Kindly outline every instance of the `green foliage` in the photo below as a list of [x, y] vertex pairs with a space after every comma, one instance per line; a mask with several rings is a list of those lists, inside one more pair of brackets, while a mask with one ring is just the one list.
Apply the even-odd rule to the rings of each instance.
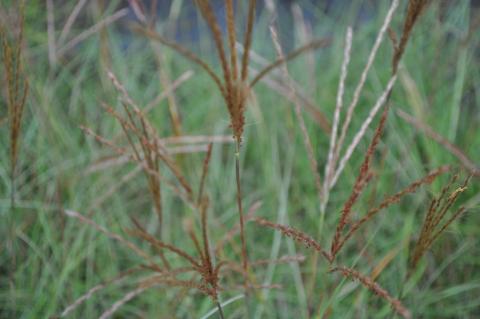
[[[184, 136], [231, 135], [229, 114], [217, 89], [207, 74], [169, 48], [159, 47], [164, 60], [159, 62], [155, 47], [145, 38], [129, 31], [127, 23], [121, 19], [91, 35], [50, 65], [45, 3], [28, 1], [25, 9], [24, 62], [30, 89], [21, 130], [21, 151], [17, 159], [16, 209], [11, 209], [10, 153], [0, 151], [0, 318], [46, 318], [59, 316], [64, 309], [95, 286], [143, 262], [133, 252], [103, 234], [63, 214], [65, 209], [81, 212], [110, 231], [127, 237], [134, 216], [153, 235], [160, 228], [148, 189], [148, 180], [141, 174], [134, 174], [136, 163], [98, 167], [115, 154], [79, 129], [83, 125], [122, 145], [127, 145], [118, 121], [100, 108], [101, 101], [119, 108], [118, 93], [106, 74], [112, 69], [136, 104], [144, 107], [166, 89], [159, 71], [173, 81], [190, 69], [195, 73], [174, 91]], [[396, 193], [443, 164], [462, 167], [461, 161], [443, 146], [398, 115], [397, 108], [413, 116], [456, 145], [478, 168], [480, 156], [480, 80], [478, 12], [465, 1], [446, 5], [433, 1], [415, 26], [401, 62], [385, 129], [372, 160], [373, 175], [347, 222], [356, 222], [389, 195]], [[478, 313], [480, 289], [480, 220], [479, 216], [480, 188], [476, 175], [452, 207], [452, 214], [463, 204], [468, 211], [449, 226], [423, 256], [411, 274], [410, 261], [432, 198], [437, 197], [450, 178], [445, 175], [386, 209], [358, 231], [337, 256], [348, 269], [340, 269], [378, 290], [364, 275], [368, 275], [419, 318], [474, 318]], [[263, 203], [254, 215], [305, 232], [327, 249], [331, 243], [344, 203], [348, 199], [378, 121], [374, 121], [331, 192], [323, 221], [320, 216], [318, 195], [293, 108], [287, 97], [260, 81], [246, 107], [241, 163], [244, 213], [258, 201]], [[258, 284], [280, 284], [280, 289], [255, 289], [250, 317], [291, 318], [309, 313], [312, 317], [349, 318], [392, 317], [391, 306], [360, 287], [361, 282], [346, 280], [323, 259], [314, 262], [313, 252], [276, 232], [246, 222], [245, 227], [250, 261], [275, 259], [300, 253], [307, 257], [304, 262], [274, 263], [253, 270]], [[320, 4], [298, 2], [320, 21], [311, 28], [315, 38], [331, 37], [331, 45], [313, 53], [314, 65], [309, 64], [309, 52], [288, 64], [290, 74], [325, 118], [333, 119], [347, 25], [355, 25], [345, 99], [347, 107], [388, 6], [373, 7], [371, 20], [355, 23], [361, 1], [353, 1], [350, 7], [325, 14]], [[209, 236], [212, 246], [237, 224], [234, 143], [214, 143], [204, 192], [209, 195]], [[146, 318], [198, 318], [216, 307], [213, 301], [195, 292], [161, 287], [149, 290], [124, 305], [118, 312], [119, 317]], [[167, 187], [162, 187], [162, 239], [193, 255], [197, 253], [184, 228], [185, 219], [200, 227], [199, 213], [186, 205]], [[370, 72], [346, 141], [350, 141], [391, 76], [392, 45], [385, 39]], [[135, 281], [128, 278], [98, 292], [70, 314], [69, 318], [96, 318], [133, 288]], [[119, 3], [90, 1], [82, 8], [65, 41], [71, 40], [96, 23], [120, 10]], [[272, 62], [277, 58], [267, 30], [272, 17], [266, 9], [258, 15], [251, 49]], [[329, 137], [308, 112], [303, 112], [321, 174], [328, 157]], [[147, 116], [160, 137], [174, 136], [170, 101], [164, 98]], [[188, 181], [195, 187], [200, 183], [205, 152], [173, 156]], [[242, 318], [243, 287], [219, 292], [226, 318]], [[56, 40], [77, 1], [67, 1], [55, 7], [54, 18]], [[203, 38], [198, 44], [183, 43], [209, 61], [215, 61], [209, 42]], [[399, 7], [391, 28], [400, 35], [406, 6]], [[8, 126], [0, 122], [0, 149], [9, 149]], [[280, 38], [300, 29], [299, 23], [280, 23]], [[235, 247], [228, 246], [223, 257], [240, 261], [239, 237]], [[171, 26], [174, 21], [158, 21], [158, 33], [172, 38]], [[0, 5], [2, 17], [16, 12], [11, 0]], [[0, 68], [1, 97], [6, 97], [4, 71]], [[150, 249], [147, 241], [131, 240], [144, 250]], [[244, 282], [229, 279], [221, 284], [231, 287]], [[184, 265], [180, 259], [167, 255], [175, 267]], [[260, 71], [264, 65], [252, 59], [251, 66]], [[170, 171], [160, 169], [167, 179], [176, 179]], [[295, 48], [305, 44], [292, 34]], [[313, 272], [317, 273], [315, 282], [308, 281]], [[198, 29], [207, 33], [201, 22]], [[213, 64], [217, 74], [221, 66]]]

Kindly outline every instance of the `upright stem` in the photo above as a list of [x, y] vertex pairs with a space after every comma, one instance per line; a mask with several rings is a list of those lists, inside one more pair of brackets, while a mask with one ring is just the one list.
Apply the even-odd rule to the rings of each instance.
[[15, 167], [16, 166], [12, 165], [11, 171], [10, 175], [11, 174], [10, 178], [11, 180], [11, 193], [10, 193], [11, 209], [14, 210], [15, 208]]
[[247, 280], [248, 262], [246, 242], [245, 238], [244, 225], [243, 211], [242, 204], [241, 181], [240, 176], [240, 141], [237, 137], [236, 142], [235, 162], [236, 174], [237, 198], [237, 204], [239, 213], [240, 229], [240, 233], [242, 248], [242, 260], [243, 268], [245, 276], [245, 288], [247, 285]]
[[[16, 281], [14, 275], [17, 264], [16, 254], [14, 250], [15, 240], [14, 230], [15, 228], [15, 213], [16, 209], [15, 204], [15, 166], [12, 162], [12, 168], [10, 173], [11, 183], [10, 201], [11, 201], [10, 212], [7, 216], [6, 220], [7, 228], [11, 230], [8, 234], [6, 240], [7, 256], [10, 252], [11, 256], [11, 262], [10, 266], [12, 271], [7, 270], [9, 281], [11, 284], [11, 289], [16, 290]], [[16, 313], [17, 307], [16, 299], [14, 298], [12, 303], [12, 307], [13, 313]], [[10, 247], [10, 251], [8, 251]]]
[[[316, 280], [318, 272], [318, 261], [320, 256], [318, 251], [314, 251], [312, 258], [312, 264], [311, 262], [312, 267], [311, 272], [312, 272], [309, 280], [310, 281], [309, 285], [307, 289], [307, 301], [309, 305], [314, 302], [315, 294], [313, 293], [316, 287]], [[328, 196], [325, 192], [321, 199], [320, 212], [320, 220], [319, 227], [317, 233], [317, 239], [319, 239], [322, 235], [325, 217], [325, 213], [326, 207], [328, 200]]]
[[242, 203], [241, 183], [240, 172], [240, 147], [241, 143], [240, 138], [236, 138], [236, 148], [235, 157], [236, 175], [237, 197], [237, 202], [239, 214], [240, 228], [240, 233], [242, 248], [242, 263], [244, 275], [245, 303], [246, 318], [250, 318], [249, 304], [248, 291], [248, 260], [246, 242], [244, 228], [244, 223]]
[[217, 301], [216, 303], [219, 314], [219, 316], [221, 319], [225, 319], [223, 311], [221, 304]]

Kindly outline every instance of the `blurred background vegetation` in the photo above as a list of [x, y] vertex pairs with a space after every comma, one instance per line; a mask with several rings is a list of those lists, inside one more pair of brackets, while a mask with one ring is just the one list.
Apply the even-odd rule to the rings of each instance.
[[[139, 106], [154, 104], [148, 116], [162, 137], [208, 135], [230, 136], [229, 117], [220, 95], [203, 71], [168, 48], [156, 46], [130, 29], [138, 18], [129, 1], [32, 1], [25, 1], [23, 61], [30, 88], [24, 113], [17, 169], [15, 208], [10, 205], [11, 190], [8, 151], [0, 152], [0, 318], [46, 318], [59, 316], [63, 309], [95, 285], [134, 265], [136, 257], [112, 240], [64, 215], [63, 209], [71, 209], [92, 217], [97, 223], [119, 233], [132, 226], [129, 216], [135, 216], [152, 230], [158, 229], [145, 180], [133, 164], [103, 164], [115, 155], [79, 129], [82, 124], [104, 136], [115, 137], [122, 131], [117, 122], [100, 108], [101, 102], [117, 105], [117, 94], [105, 72], [112, 69]], [[392, 108], [376, 159], [374, 181], [354, 213], [359, 214], [383, 198], [444, 163], [462, 167], [458, 158], [399, 116], [398, 109], [410, 114], [458, 147], [478, 167], [480, 161], [480, 10], [478, 1], [433, 1], [415, 29], [403, 59], [391, 101]], [[245, 208], [262, 201], [257, 215], [300, 228], [328, 246], [342, 204], [349, 194], [373, 130], [369, 130], [331, 194], [323, 232], [319, 233], [319, 203], [292, 105], [271, 76], [255, 88], [246, 113], [246, 128], [242, 152], [242, 181]], [[281, 42], [287, 52], [313, 38], [332, 38], [330, 46], [303, 55], [289, 64], [289, 70], [313, 108], [304, 115], [320, 168], [326, 163], [329, 138], [316, 120], [320, 115], [332, 120], [347, 26], [354, 27], [352, 56], [345, 97], [349, 101], [390, 1], [273, 1], [277, 8], [275, 15], [268, 8], [269, 1], [259, 1], [252, 50], [259, 56], [251, 61], [253, 70], [276, 58], [268, 27], [274, 18], [277, 23]], [[407, 288], [403, 300], [417, 318], [480, 318], [480, 189], [477, 177], [461, 199], [470, 209], [436, 242]], [[282, 285], [258, 298], [256, 317], [275, 318], [320, 317], [339, 318], [389, 318], [390, 307], [353, 283], [321, 272], [316, 280], [314, 298], [307, 294], [312, 263], [308, 258], [303, 265], [279, 265], [257, 270], [258, 278]], [[343, 264], [355, 265], [366, 273], [386, 262], [377, 281], [393, 295], [399, 295], [406, 270], [409, 246], [418, 235], [422, 219], [432, 195], [438, 193], [446, 178], [403, 200], [375, 219], [342, 255]], [[237, 221], [233, 143], [214, 143], [207, 191], [211, 198], [211, 238], [219, 238]], [[158, 1], [155, 29], [165, 37], [175, 39], [218, 68], [209, 32], [190, 0]], [[213, 307], [211, 300], [195, 293], [178, 296], [176, 289], [156, 289], [146, 292], [120, 309], [118, 318], [199, 318]], [[276, 233], [247, 224], [250, 259], [259, 259], [308, 252]], [[369, 75], [353, 125], [358, 127], [390, 77], [391, 45], [386, 38]], [[181, 223], [192, 214], [169, 190], [163, 187], [164, 223], [162, 227], [165, 242], [173, 242], [188, 251], [192, 250]], [[107, 288], [73, 312], [70, 318], [95, 318], [128, 291], [123, 284]], [[195, 184], [200, 178], [203, 157], [202, 144], [178, 145], [188, 152], [175, 157], [188, 179]], [[0, 5], [0, 19], [10, 37], [19, 32], [17, 1], [7, 0]], [[4, 69], [1, 65], [0, 149], [9, 150], [9, 140]], [[185, 79], [169, 98], [155, 104], [155, 98], [182, 75]], [[246, 3], [238, 1], [238, 29], [242, 35]], [[403, 1], [391, 27], [400, 29], [407, 1]], [[238, 317], [239, 302], [224, 307], [228, 317]], [[212, 1], [222, 22], [224, 1]], [[68, 27], [68, 19], [81, 2], [76, 20]], [[239, 294], [225, 291], [224, 300]]]

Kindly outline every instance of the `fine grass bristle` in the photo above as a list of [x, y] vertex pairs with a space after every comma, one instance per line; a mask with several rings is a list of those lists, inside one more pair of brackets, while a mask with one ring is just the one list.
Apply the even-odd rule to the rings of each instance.
[[[333, 177], [332, 184], [336, 183], [337, 174], [341, 172], [345, 164], [366, 128], [372, 119], [380, 105], [386, 104], [378, 126], [367, 151], [354, 185], [351, 195], [345, 203], [332, 243], [331, 250], [332, 258], [335, 258], [336, 254], [342, 245], [340, 242], [341, 234], [346, 224], [351, 212], [352, 208], [368, 181], [370, 163], [384, 128], [390, 106], [388, 104], [395, 81], [399, 63], [414, 25], [420, 13], [426, 4], [426, 1], [418, 1], [414, 0], [409, 2], [409, 6], [400, 44], [395, 49], [394, 55], [392, 59], [392, 76], [388, 86], [369, 116], [359, 132], [353, 141], [352, 146], [347, 149], [345, 160], [340, 161], [339, 167], [335, 177]], [[337, 154], [343, 143], [346, 131], [364, 83], [366, 75], [374, 58], [379, 45], [386, 31], [387, 31], [394, 12], [398, 5], [398, 1], [393, 1], [370, 56], [354, 95], [354, 99], [348, 110], [345, 123], [344, 123], [337, 147]], [[333, 156], [337, 159], [338, 155]]]

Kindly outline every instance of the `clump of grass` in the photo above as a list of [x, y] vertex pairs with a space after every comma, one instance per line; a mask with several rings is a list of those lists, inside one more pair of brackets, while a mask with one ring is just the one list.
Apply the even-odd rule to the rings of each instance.
[[[118, 241], [133, 251], [145, 262], [140, 269], [151, 271], [155, 274], [137, 281], [137, 287], [112, 305], [100, 318], [108, 318], [124, 304], [136, 296], [151, 288], [160, 285], [171, 287], [181, 287], [196, 290], [210, 297], [217, 306], [220, 318], [224, 318], [223, 311], [218, 299], [219, 285], [219, 275], [221, 267], [228, 267], [230, 263], [220, 262], [215, 265], [211, 252], [207, 219], [207, 212], [209, 208], [208, 196], [204, 195], [204, 185], [208, 169], [212, 148], [211, 143], [203, 165], [201, 180], [198, 195], [199, 201], [191, 203], [199, 211], [201, 234], [200, 240], [192, 227], [187, 227], [186, 232], [192, 241], [198, 256], [193, 256], [181, 248], [163, 241], [150, 234], [136, 219], [131, 217], [135, 228], [126, 232], [132, 236], [139, 238], [149, 244], [157, 254], [163, 264], [163, 267], [155, 261], [156, 257], [145, 251], [130, 240], [112, 232], [97, 224], [92, 220], [76, 212], [66, 210], [66, 214], [87, 224], [111, 238]], [[111, 108], [107, 108], [108, 112], [114, 116], [120, 123], [134, 153], [133, 158], [139, 163], [145, 163], [147, 179], [151, 179], [153, 167], [148, 163], [149, 159], [143, 158], [152, 154], [145, 150], [151, 147], [146, 131], [151, 129], [144, 118], [142, 122], [142, 127], [135, 126], [133, 114], [127, 108], [136, 106], [132, 100], [125, 107], [129, 121], [124, 119]], [[90, 297], [93, 293], [134, 273], [133, 271], [129, 271], [99, 286], [95, 290], [91, 290], [64, 310], [63, 317]], [[186, 266], [173, 268], [172, 264], [167, 259], [165, 252], [173, 254], [186, 262]], [[137, 146], [130, 137], [130, 133], [142, 137], [140, 142], [141, 146]], [[111, 74], [112, 79], [119, 90], [123, 92], [123, 87], [117, 81], [115, 77]], [[189, 280], [179, 279], [178, 275], [193, 274]], [[133, 111], [142, 119], [140, 110], [134, 107]], [[135, 150], [139, 147], [145, 147], [143, 154]], [[152, 152], [158, 152], [158, 144], [154, 144], [157, 150]], [[129, 97], [124, 95], [124, 103]]]
[[0, 23], [0, 39], [2, 42], [2, 60], [5, 72], [7, 116], [9, 125], [10, 157], [11, 206], [15, 207], [15, 191], [16, 187], [15, 182], [16, 177], [19, 152], [21, 141], [21, 128], [29, 87], [28, 80], [24, 68], [22, 46], [23, 46], [24, 24], [24, 4], [22, 0], [19, 7], [18, 35], [12, 35], [13, 39], [9, 40], [6, 29], [7, 27]]
[[397, 76], [398, 66], [403, 55], [413, 28], [420, 15], [426, 8], [428, 1], [422, 0], [415, 0], [409, 1], [407, 12], [404, 22], [401, 39], [399, 43], [393, 40], [394, 52], [392, 58], [392, 71], [391, 77], [384, 91], [380, 96], [362, 125], [360, 129], [355, 135], [351, 143], [347, 148], [342, 158], [340, 158], [340, 153], [346, 138], [354, 112], [357, 106], [369, 71], [376, 56], [379, 47], [387, 31], [390, 31], [391, 39], [395, 39], [394, 33], [390, 26], [392, 20], [395, 12], [400, 2], [395, 0], [392, 2], [383, 24], [380, 29], [375, 42], [372, 48], [354, 93], [353, 98], [347, 110], [343, 124], [338, 137], [336, 135], [339, 125], [341, 111], [343, 104], [344, 85], [347, 74], [347, 69], [349, 62], [352, 37], [352, 33], [350, 29], [347, 32], [344, 56], [334, 116], [333, 131], [330, 142], [327, 165], [326, 165], [323, 189], [324, 196], [321, 206], [324, 210], [328, 201], [328, 195], [330, 190], [336, 183], [339, 177], [360, 141], [363, 137], [367, 129], [382, 106], [387, 104], [387, 111], [390, 98]]
[[[414, 25], [426, 5], [426, 1], [409, 1], [402, 36], [399, 43], [391, 29], [390, 33], [394, 46], [391, 76], [383, 91], [341, 158], [340, 153], [368, 73], [384, 36], [388, 30], [399, 1], [393, 1], [378, 35], [355, 91], [337, 141], [353, 33], [351, 29], [347, 31], [344, 58], [333, 122], [333, 128], [325, 174], [322, 185], [312, 147], [301, 111], [301, 101], [295, 98], [295, 88], [291, 83], [287, 67], [282, 70], [295, 105], [295, 111], [301, 128], [318, 194], [322, 216], [328, 203], [328, 193], [335, 184], [353, 153], [380, 109], [384, 108], [361, 165], [350, 195], [344, 203], [329, 249], [325, 250], [318, 240], [302, 231], [289, 226], [274, 223], [262, 218], [254, 218], [253, 214], [257, 208], [254, 204], [248, 214], [243, 214], [239, 156], [245, 121], [244, 116], [249, 91], [259, 80], [274, 68], [310, 49], [325, 45], [325, 41], [312, 42], [288, 55], [283, 54], [276, 32], [272, 28], [272, 37], [279, 58], [259, 73], [252, 81], [248, 82], [248, 66], [254, 16], [255, 0], [249, 1], [246, 33], [242, 61], [239, 67], [235, 46], [236, 38], [233, 0], [226, 0], [227, 38], [225, 42], [219, 24], [208, 1], [197, 0], [196, 3], [213, 36], [223, 76], [217, 76], [211, 67], [188, 50], [156, 34], [152, 28], [139, 28], [135, 29], [150, 38], [170, 47], [202, 67], [209, 75], [217, 86], [227, 106], [236, 147], [236, 181], [239, 222], [217, 244], [216, 249], [212, 249], [208, 220], [209, 199], [204, 188], [212, 151], [212, 144], [208, 145], [197, 194], [193, 196], [193, 189], [170, 157], [142, 109], [138, 107], [112, 73], [108, 74], [118, 92], [126, 117], [120, 114], [112, 107], [105, 104], [104, 109], [119, 122], [129, 147], [121, 147], [85, 128], [87, 132], [119, 154], [125, 155], [144, 169], [160, 223], [162, 218], [160, 182], [167, 184], [189, 207], [198, 212], [200, 231], [196, 231], [193, 223], [187, 222], [184, 231], [191, 241], [195, 253], [190, 253], [183, 247], [168, 243], [148, 232], [136, 219], [132, 218], [135, 228], [129, 234], [146, 242], [158, 256], [152, 256], [132, 242], [111, 232], [78, 214], [67, 210], [68, 215], [77, 218], [130, 248], [145, 262], [139, 269], [153, 271], [154, 274], [136, 281], [136, 287], [112, 305], [100, 318], [109, 317], [125, 303], [148, 289], [159, 286], [193, 289], [210, 297], [215, 304], [220, 317], [224, 317], [219, 295], [226, 288], [221, 285], [222, 274], [228, 271], [243, 275], [245, 288], [273, 288], [277, 285], [260, 286], [255, 284], [249, 275], [249, 268], [266, 264], [304, 261], [304, 256], [288, 256], [273, 260], [249, 261], [248, 257], [244, 226], [245, 222], [252, 219], [260, 226], [276, 230], [325, 258], [332, 272], [339, 272], [342, 276], [356, 280], [390, 304], [396, 312], [405, 318], [411, 318], [410, 312], [401, 302], [376, 283], [374, 278], [364, 275], [352, 268], [336, 265], [340, 251], [363, 225], [406, 196], [433, 182], [441, 175], [449, 171], [447, 166], [436, 169], [394, 194], [386, 196], [378, 205], [371, 208], [357, 221], [351, 222], [353, 210], [372, 178], [372, 163], [386, 125], [390, 106], [389, 101], [396, 79], [398, 67]], [[415, 268], [419, 260], [439, 235], [464, 212], [462, 207], [444, 222], [447, 213], [465, 187], [468, 180], [459, 188], [447, 195], [456, 178], [432, 202], [411, 259], [411, 268]], [[238, 232], [241, 239], [241, 264], [221, 258], [225, 242], [232, 240]], [[160, 173], [160, 163], [164, 163], [177, 180], [173, 183], [166, 180]], [[164, 253], [175, 255], [184, 264], [175, 268]], [[97, 286], [98, 290], [135, 272], [133, 271], [113, 279], [105, 284]], [[92, 292], [74, 302], [73, 308], [88, 298]], [[316, 269], [310, 279], [314, 286]], [[163, 266], [157, 263], [157, 258], [161, 259]]]
[[[238, 266], [236, 262], [226, 260], [215, 263], [211, 251], [207, 218], [207, 212], [209, 208], [209, 199], [205, 189], [205, 185], [212, 153], [213, 143], [208, 144], [204, 161], [197, 195], [194, 196], [192, 187], [173, 160], [164, 145], [165, 139], [161, 139], [145, 115], [144, 109], [140, 108], [130, 96], [125, 88], [110, 70], [108, 76], [119, 95], [119, 101], [123, 108], [125, 115], [121, 114], [111, 106], [106, 104], [102, 105], [106, 112], [114, 118], [120, 125], [127, 141], [127, 146], [121, 146], [110, 140], [95, 133], [90, 128], [82, 127], [85, 133], [94, 137], [97, 141], [111, 149], [119, 155], [125, 156], [142, 168], [148, 181], [148, 185], [160, 224], [162, 224], [160, 188], [161, 182], [171, 188], [181, 199], [186, 205], [199, 213], [201, 236], [198, 236], [191, 224], [187, 224], [185, 232], [192, 241], [197, 256], [190, 254], [185, 250], [173, 244], [162, 241], [161, 234], [159, 239], [149, 233], [136, 219], [132, 217], [135, 228], [127, 232], [132, 236], [136, 237], [148, 243], [157, 254], [163, 264], [161, 266], [155, 261], [156, 257], [145, 251], [129, 240], [97, 224], [92, 220], [78, 213], [66, 210], [66, 214], [87, 224], [111, 238], [118, 241], [130, 249], [146, 263], [142, 265], [142, 270], [150, 270], [157, 274], [138, 280], [137, 287], [112, 305], [100, 318], [108, 318], [124, 304], [138, 295], [151, 288], [161, 285], [169, 287], [180, 287], [196, 290], [210, 297], [217, 307], [220, 317], [224, 318], [223, 312], [218, 295], [221, 288], [219, 284], [220, 278], [220, 270], [230, 270], [247, 277], [244, 266]], [[94, 292], [116, 282], [120, 277], [116, 277], [78, 299], [63, 312], [67, 314], [90, 297]], [[188, 264], [186, 266], [174, 268], [171, 262], [167, 259], [166, 252], [172, 253]], [[176, 179], [176, 183], [169, 181], [160, 174], [160, 163], [163, 163]], [[273, 262], [283, 263], [302, 259], [294, 256], [272, 261]], [[248, 286], [255, 289], [278, 288], [277, 284], [267, 287], [253, 284]], [[193, 274], [191, 280], [179, 279], [177, 275]], [[216, 257], [221, 256], [223, 245], [218, 245], [218, 249], [214, 250]], [[263, 265], [266, 261], [260, 261], [254, 266]], [[206, 140], [199, 136], [196, 140]], [[122, 279], [132, 273], [128, 272]], [[252, 210], [256, 210], [256, 205]]]
[[[346, 161], [352, 154], [352, 146], [354, 147], [358, 144], [359, 138], [363, 135], [368, 124], [373, 118], [379, 105], [386, 104], [375, 133], [368, 148], [358, 174], [351, 193], [344, 205], [335, 233], [332, 243], [331, 250], [332, 258], [334, 258], [339, 250], [342, 246], [340, 237], [342, 232], [346, 225], [353, 206], [357, 201], [362, 191], [370, 180], [370, 165], [375, 151], [379, 142], [384, 129], [389, 110], [389, 101], [398, 70], [398, 66], [402, 57], [412, 30], [421, 13], [427, 5], [427, 1], [413, 0], [409, 2], [401, 39], [399, 44], [394, 43], [394, 53], [392, 59], [392, 76], [386, 89], [379, 99], [377, 104], [372, 110], [364, 124], [353, 140], [352, 144], [348, 148], [344, 157], [339, 163], [337, 172], [333, 175], [331, 183], [335, 183], [336, 178], [343, 168]], [[368, 70], [374, 56], [375, 55], [371, 54], [368, 61], [360, 82], [354, 94], [354, 99], [347, 112], [346, 119], [337, 146], [333, 147], [333, 159], [338, 158], [338, 151], [342, 144], [354, 109], [365, 80], [363, 76]], [[418, 182], [413, 183], [410, 187], [396, 195], [392, 203], [398, 201], [400, 197], [408, 193], [416, 190], [416, 188], [424, 183], [430, 183], [445, 169], [441, 169], [432, 175], [428, 175]], [[398, 5], [398, 1], [393, 1], [384, 23], [379, 34], [376, 44], [381, 39], [380, 35], [385, 33], [392, 18], [393, 13]], [[389, 204], [388, 200], [379, 207], [386, 208]], [[368, 213], [362, 223], [367, 221], [372, 215]], [[353, 227], [350, 234], [346, 238], [347, 240], [357, 228]], [[378, 47], [375, 45], [372, 50], [373, 54]], [[337, 103], [337, 107], [342, 105]]]
[[250, 0], [249, 5], [247, 23], [247, 28], [244, 41], [245, 51], [242, 59], [241, 70], [239, 73], [235, 46], [236, 38], [234, 15], [233, 0], [226, 0], [228, 36], [228, 45], [230, 53], [230, 59], [225, 50], [223, 38], [218, 22], [208, 1], [202, 0], [194, 1], [207, 24], [212, 34], [223, 74], [223, 81], [215, 74], [211, 67], [189, 51], [174, 43], [164, 39], [148, 30], [142, 30], [145, 34], [158, 41], [166, 45], [171, 47], [191, 60], [204, 68], [214, 81], [218, 87], [226, 104], [231, 119], [230, 123], [236, 144], [236, 171], [237, 203], [239, 215], [241, 233], [243, 267], [246, 274], [248, 269], [248, 262], [246, 242], [244, 227], [243, 214], [239, 156], [240, 148], [245, 122], [244, 114], [245, 110], [245, 105], [248, 94], [248, 86], [246, 81], [248, 77], [248, 72], [249, 50], [251, 45], [256, 1]]
[[[140, 266], [129, 269], [110, 279], [92, 288], [85, 294], [77, 299], [62, 312], [61, 317], [65, 317], [75, 309], [91, 298], [92, 295], [107, 287], [128, 279], [141, 272], [149, 271], [154, 273], [135, 280], [135, 288], [129, 291], [102, 314], [99, 318], [109, 318], [127, 302], [146, 291], [159, 286], [184, 288], [190, 290], [195, 290], [211, 298], [215, 304], [220, 318], [225, 318], [219, 298], [219, 292], [231, 289], [220, 285], [220, 280], [223, 275], [232, 272], [246, 276], [243, 267], [236, 262], [225, 259], [220, 259], [220, 255], [224, 255], [223, 248], [212, 249], [210, 242], [210, 231], [208, 227], [208, 218], [209, 200], [204, 190], [204, 185], [208, 170], [212, 147], [210, 143], [203, 165], [198, 195], [199, 201], [193, 204], [200, 214], [200, 237], [192, 223], [187, 222], [184, 228], [185, 233], [191, 240], [196, 254], [188, 253], [185, 249], [158, 239], [144, 228], [136, 218], [131, 218], [134, 225], [133, 229], [127, 230], [127, 234], [135, 238], [139, 238], [150, 245], [156, 256], [145, 250], [136, 244], [132, 240], [111, 231], [83, 215], [71, 210], [65, 210], [65, 214], [90, 226], [133, 251], [143, 262]], [[269, 263], [280, 263], [301, 262], [306, 258], [300, 254], [295, 256], [286, 256], [273, 260], [258, 260], [252, 262], [252, 267], [262, 266]], [[267, 289], [282, 288], [278, 285], [257, 285], [253, 283], [248, 288], [255, 289]], [[181, 266], [173, 266], [174, 262], [167, 261], [166, 252], [176, 256], [175, 265], [178, 264], [178, 259], [186, 264]], [[257, 209], [259, 205], [254, 205], [250, 210], [251, 214]], [[162, 261], [162, 265], [157, 262], [158, 257]], [[180, 278], [180, 276], [187, 276], [191, 279]]]
[[[285, 235], [314, 249], [315, 254], [320, 253], [330, 264], [334, 263], [339, 252], [344, 245], [363, 224], [370, 220], [379, 212], [398, 202], [407, 194], [416, 192], [420, 186], [430, 184], [439, 176], [450, 169], [445, 166], [433, 171], [395, 194], [387, 197], [376, 207], [369, 210], [365, 216], [351, 225], [344, 236], [344, 230], [350, 222], [352, 210], [372, 177], [371, 167], [374, 154], [377, 148], [384, 130], [390, 107], [389, 102], [396, 79], [398, 67], [414, 25], [427, 5], [427, 1], [410, 1], [408, 6], [401, 39], [399, 43], [394, 40], [394, 53], [392, 59], [392, 75], [386, 87], [353, 139], [342, 158], [339, 157], [354, 111], [359, 99], [369, 70], [382, 40], [388, 29], [399, 2], [393, 1], [373, 47], [354, 93], [353, 99], [348, 109], [338, 140], [336, 136], [340, 120], [340, 116], [343, 100], [344, 87], [350, 55], [352, 32], [350, 28], [347, 32], [346, 42], [336, 106], [334, 116], [332, 133], [322, 192], [319, 193], [321, 211], [323, 216], [328, 200], [328, 193], [335, 184], [349, 159], [375, 116], [382, 106], [384, 107], [380, 120], [364, 157], [350, 195], [344, 204], [332, 241], [330, 251], [325, 251], [320, 244], [311, 237], [286, 225], [278, 225], [262, 219], [255, 220], [262, 226], [277, 229]], [[334, 268], [346, 276], [354, 277], [367, 287], [386, 299], [393, 305], [397, 312], [408, 318], [410, 314], [397, 300], [392, 298], [387, 292], [375, 284], [373, 280], [361, 275], [357, 271], [347, 268]], [[310, 162], [316, 164], [311, 159], [308, 140], [301, 115], [297, 109], [297, 115], [307, 148]], [[272, 35], [277, 52], [282, 56], [281, 50], [275, 30], [273, 28]], [[315, 174], [315, 183], [318, 187], [319, 175]], [[288, 71], [284, 67], [284, 76], [288, 79]], [[311, 165], [315, 173], [316, 165]]]

